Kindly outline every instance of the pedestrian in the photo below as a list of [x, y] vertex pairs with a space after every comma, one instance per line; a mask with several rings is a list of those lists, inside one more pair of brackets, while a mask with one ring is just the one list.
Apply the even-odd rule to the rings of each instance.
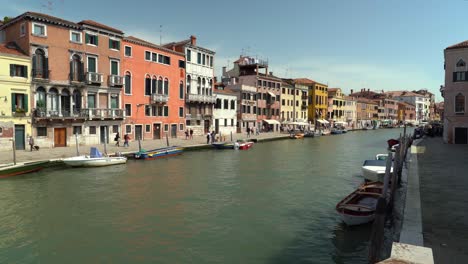
[[185, 132], [186, 140], [188, 140], [189, 136], [189, 132], [188, 128]]
[[118, 131], [114, 139], [115, 142], [116, 140], [116, 144], [115, 145], [119, 147], [120, 145], [120, 136]]
[[250, 129], [248, 126], [246, 132], [247, 132], [247, 136], [249, 139], [250, 135]]
[[30, 147], [30, 151], [32, 152], [34, 147], [34, 140], [32, 136], [30, 136], [29, 143]]
[[190, 139], [193, 139], [193, 129], [190, 129]]
[[210, 132], [208, 132], [206, 136], [207, 140], [207, 143], [205, 144], [209, 144], [211, 136]]
[[211, 142], [214, 143], [215, 142], [216, 132], [213, 130], [211, 134]]
[[255, 128], [256, 135], [258, 136], [259, 134], [259, 129], [257, 128]]
[[129, 140], [130, 138], [128, 134], [125, 134], [124, 137], [124, 147], [129, 147]]

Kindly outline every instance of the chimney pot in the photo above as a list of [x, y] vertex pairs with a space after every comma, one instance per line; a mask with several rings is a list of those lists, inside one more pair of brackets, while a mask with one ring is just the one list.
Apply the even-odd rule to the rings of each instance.
[[196, 40], [197, 38], [193, 35], [190, 36], [191, 45], [196, 46]]
[[271, 72], [270, 70], [269, 75], [271, 75], [272, 77], [273, 73], [272, 70]]
[[350, 90], [351, 94], [353, 94], [353, 89]]

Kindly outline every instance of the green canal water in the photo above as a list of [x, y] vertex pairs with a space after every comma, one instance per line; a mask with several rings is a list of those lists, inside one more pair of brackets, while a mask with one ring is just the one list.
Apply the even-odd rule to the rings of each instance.
[[386, 151], [386, 140], [399, 135], [401, 129], [380, 129], [382, 130], [352, 132], [347, 134], [300, 140], [286, 140], [256, 144], [249, 151], [215, 150], [187, 152], [177, 157], [153, 161], [129, 161], [127, 165], [92, 169], [48, 169], [41, 172], [0, 180], [0, 263], [366, 263], [368, 242], [371, 225], [349, 228], [342, 224], [334, 209], [337, 202], [352, 191], [363, 181], [360, 172], [362, 162]]

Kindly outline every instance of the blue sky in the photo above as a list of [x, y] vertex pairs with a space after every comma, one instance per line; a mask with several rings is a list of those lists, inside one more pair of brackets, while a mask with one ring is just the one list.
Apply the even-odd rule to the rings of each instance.
[[218, 1], [209, 0], [177, 1], [96, 1], [82, 0], [78, 1], [62, 0], [45, 1], [41, 0], [0, 0], [0, 17], [18, 15], [27, 10], [46, 13], [76, 22], [85, 19], [91, 19], [121, 29], [128, 35], [132, 35], [157, 43], [160, 39], [160, 25], [162, 25], [162, 43], [186, 39], [192, 34], [197, 36], [199, 45], [216, 51], [216, 76], [221, 76], [221, 66], [232, 67], [232, 63], [243, 52], [249, 55], [269, 60], [271, 70], [275, 75], [288, 78], [305, 77], [343, 89], [346, 93], [351, 89], [369, 88], [375, 90], [411, 90], [425, 88], [436, 94], [440, 101], [439, 86], [444, 82], [443, 59], [443, 48], [468, 39], [468, 29], [466, 15], [468, 0], [441, 1], [431, 0], [391, 0], [309, 0], [231, 1], [232, 5]]

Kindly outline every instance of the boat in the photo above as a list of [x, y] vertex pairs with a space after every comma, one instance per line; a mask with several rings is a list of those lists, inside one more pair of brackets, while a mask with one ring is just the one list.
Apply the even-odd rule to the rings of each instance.
[[212, 146], [217, 149], [234, 149], [234, 142], [215, 142], [217, 143], [212, 143]]
[[347, 129], [343, 128], [342, 131], [342, 133], [347, 133], [349, 131]]
[[399, 144], [396, 144], [394, 145], [389, 149], [393, 152], [395, 152], [397, 147], [399, 147]]
[[298, 133], [294, 134], [291, 134], [290, 137], [292, 139], [300, 139], [304, 138], [305, 134], [303, 133]]
[[141, 150], [134, 154], [134, 158], [137, 159], [148, 160], [152, 160], [160, 158], [178, 155], [182, 154], [184, 148], [176, 146], [172, 146], [170, 147], [159, 148], [155, 149], [146, 151], [147, 150]]
[[313, 131], [305, 131], [304, 133], [304, 137], [314, 137], [315, 136], [315, 132]]
[[376, 156], [376, 160], [386, 160], [388, 158], [388, 154], [377, 154]]
[[127, 158], [119, 156], [113, 157], [108, 156], [104, 155], [95, 147], [91, 147], [90, 155], [85, 155], [72, 157], [63, 159], [64, 163], [72, 167], [98, 167], [114, 165], [123, 164], [127, 163]]
[[343, 134], [343, 130], [342, 129], [334, 128], [331, 130], [331, 134]]
[[0, 178], [4, 178], [33, 172], [36, 172], [44, 168], [47, 163], [49, 163], [48, 159], [45, 161], [28, 162], [20, 163], [15, 163], [17, 164], [12, 163], [3, 165], [0, 166]]
[[336, 205], [336, 210], [340, 215], [342, 219], [345, 224], [350, 226], [364, 224], [373, 221], [374, 219], [378, 200], [381, 195], [383, 191], [383, 184], [376, 182], [372, 182], [363, 185], [347, 196]]
[[[383, 182], [386, 168], [386, 160], [365, 160], [362, 167], [362, 173], [364, 178], [368, 181], [375, 182], [375, 181], [382, 182]], [[390, 172], [394, 172], [392, 167]]]
[[251, 141], [239, 140], [238, 141], [234, 143], [234, 148], [237, 149], [241, 150], [245, 150], [249, 149], [253, 146], [254, 142]]
[[389, 139], [388, 141], [387, 139], [388, 148], [391, 149], [394, 145], [399, 144], [399, 140], [395, 139]]

